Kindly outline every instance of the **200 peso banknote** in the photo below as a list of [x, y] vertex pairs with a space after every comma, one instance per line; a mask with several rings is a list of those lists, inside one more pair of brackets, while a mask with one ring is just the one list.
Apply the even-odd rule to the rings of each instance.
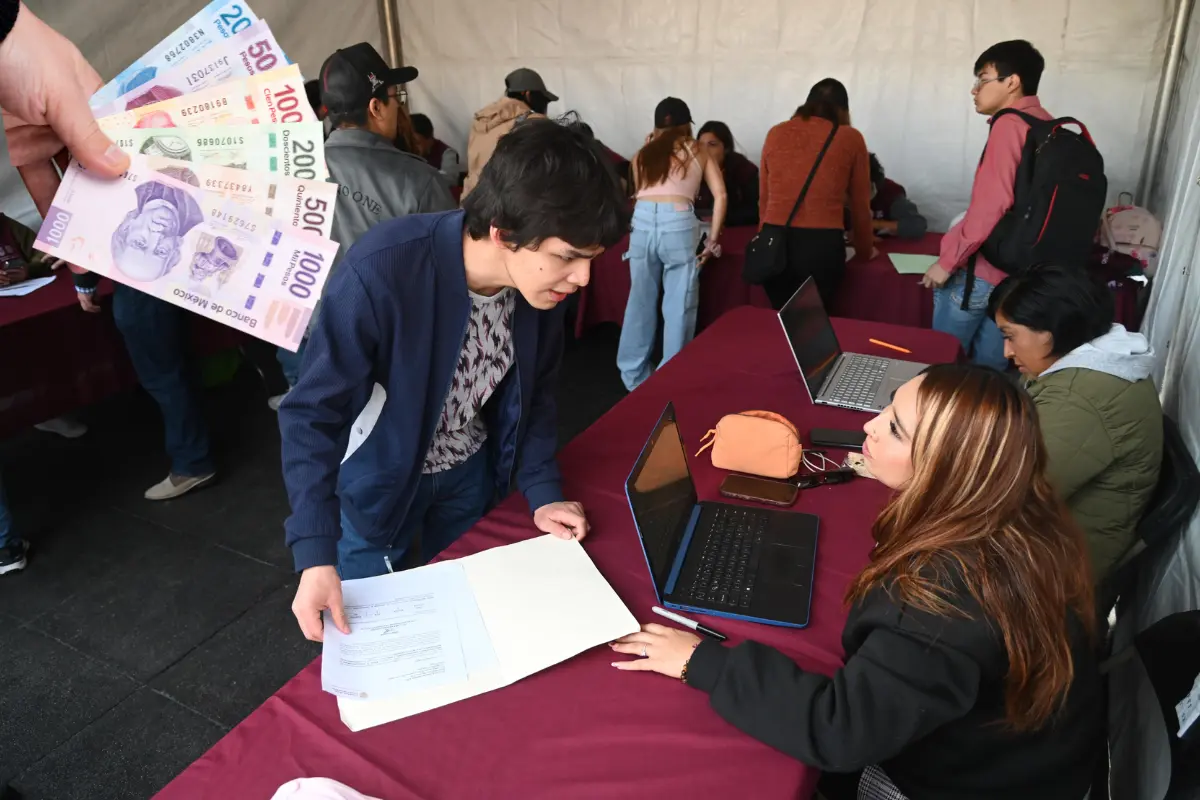
[[75, 162], [69, 166], [35, 241], [42, 251], [213, 320], [293, 351], [298, 349], [336, 253], [338, 244], [304, 231], [286, 230], [249, 209], [225, 201], [224, 209], [214, 205], [214, 197], [188, 182], [188, 175], [168, 175], [154, 171], [144, 160], [135, 157], [129, 170], [120, 179], [108, 180], [93, 176]]
[[152, 79], [161, 71], [168, 69], [251, 26], [259, 19], [244, 0], [213, 0], [95, 93], [89, 101], [93, 107], [105, 105]]
[[107, 133], [116, 129], [152, 127], [156, 128], [191, 127], [205, 125], [238, 125], [276, 123], [283, 124], [317, 121], [315, 111], [309, 106], [299, 66], [294, 64], [255, 75], [222, 83], [200, 92], [172, 98], [97, 119], [101, 129]]
[[322, 181], [328, 177], [325, 161], [322, 123], [305, 123], [232, 126], [204, 126], [181, 128], [143, 128], [113, 129], [106, 132], [117, 146], [131, 155], [161, 156], [178, 160], [270, 173], [312, 181]]
[[228, 81], [247, 77], [285, 66], [289, 63], [265, 20], [260, 20], [227, 40], [222, 40], [206, 50], [159, 74], [109, 103], [92, 106], [94, 117], [101, 118], [173, 98], [206, 90]]

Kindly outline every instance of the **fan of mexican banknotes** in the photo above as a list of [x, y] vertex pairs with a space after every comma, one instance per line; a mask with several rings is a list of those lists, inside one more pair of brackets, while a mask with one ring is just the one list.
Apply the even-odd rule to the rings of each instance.
[[290, 350], [298, 349], [339, 245], [329, 239], [338, 185], [327, 182], [322, 125], [309, 105], [298, 67], [288, 60], [267, 26], [243, 1], [215, 0], [98, 91], [89, 102], [102, 130], [133, 158], [130, 170], [119, 180], [101, 180], [72, 161], [37, 237], [36, 247], [54, 256]]

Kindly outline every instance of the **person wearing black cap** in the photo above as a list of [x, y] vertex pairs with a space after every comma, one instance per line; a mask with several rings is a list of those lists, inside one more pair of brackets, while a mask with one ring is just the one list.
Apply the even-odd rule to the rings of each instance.
[[[657, 303], [661, 288], [663, 328], [662, 363], [668, 361], [694, 337], [698, 302], [700, 266], [711, 257], [720, 257], [719, 241], [724, 225], [727, 195], [720, 166], [693, 137], [691, 112], [683, 100], [668, 96], [655, 109], [655, 129], [632, 162], [631, 170], [636, 197], [629, 247], [631, 285], [616, 359], [625, 385], [631, 392], [652, 373], [651, 354], [656, 338], [658, 316]], [[714, 203], [710, 235], [699, 253], [700, 230], [693, 206], [703, 178], [711, 193]]]
[[[319, 75], [322, 103], [326, 107], [333, 129], [325, 144], [325, 156], [331, 179], [340, 185], [332, 226], [332, 238], [341, 245], [330, 275], [339, 267], [343, 254], [368, 230], [382, 221], [405, 215], [450, 210], [456, 205], [441, 174], [421, 158], [397, 148], [395, 141], [412, 128], [404, 104], [407, 98], [403, 85], [418, 78], [418, 69], [409, 66], [392, 69], [371, 45], [364, 42], [337, 51], [326, 60]], [[281, 348], [277, 354], [289, 386], [296, 385], [305, 349], [303, 342], [296, 354]], [[270, 398], [269, 405], [277, 409], [283, 395]], [[319, 300], [312, 319], [314, 324], [322, 306]]]
[[500, 138], [511, 130], [518, 120], [534, 116], [546, 116], [550, 103], [559, 100], [558, 96], [548, 90], [541, 76], [534, 70], [527, 68], [518, 68], [505, 77], [506, 91], [505, 96], [476, 113], [468, 141], [468, 171], [462, 194], [463, 199], [471, 192], [479, 179], [481, 172], [493, 153]]
[[414, 561], [429, 561], [469, 528], [514, 485], [526, 496], [536, 529], [568, 539], [586, 537], [589, 522], [581, 505], [565, 501], [557, 464], [556, 382], [564, 344], [565, 300], [589, 282], [592, 259], [624, 237], [629, 221], [627, 201], [609, 162], [580, 128], [536, 118], [522, 123], [501, 141], [462, 210], [402, 217], [379, 224], [355, 244], [325, 289], [326, 308], [317, 321], [300, 381], [280, 407], [283, 471], [292, 510], [284, 528], [301, 582], [292, 608], [306, 637], [319, 640], [323, 634], [321, 611], [329, 609], [334, 626], [347, 631], [340, 581], [380, 575]]

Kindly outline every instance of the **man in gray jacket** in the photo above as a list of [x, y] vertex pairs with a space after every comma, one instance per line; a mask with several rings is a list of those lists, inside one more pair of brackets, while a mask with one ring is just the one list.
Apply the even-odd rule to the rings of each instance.
[[[337, 51], [324, 62], [319, 77], [322, 103], [327, 109], [333, 130], [324, 145], [330, 179], [340, 184], [331, 236], [340, 246], [330, 277], [350, 247], [376, 223], [406, 215], [450, 210], [457, 207], [440, 172], [419, 157], [396, 148], [397, 139], [411, 134], [411, 123], [405, 106], [407, 98], [403, 85], [419, 77], [416, 67], [391, 68], [370, 44], [363, 42]], [[295, 354], [280, 348], [278, 357], [290, 387], [298, 378], [305, 344]], [[270, 398], [270, 406], [277, 410], [282, 395]], [[312, 318], [314, 322], [321, 309], [319, 302]]]

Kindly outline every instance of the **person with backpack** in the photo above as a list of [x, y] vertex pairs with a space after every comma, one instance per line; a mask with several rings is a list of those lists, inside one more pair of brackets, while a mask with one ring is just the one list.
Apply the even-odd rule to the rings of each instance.
[[1064, 124], [1082, 125], [1072, 119], [1055, 119], [1040, 103], [1037, 92], [1045, 64], [1043, 57], [1029, 41], [1016, 40], [997, 43], [981, 53], [975, 64], [976, 80], [972, 89], [976, 111], [989, 117], [990, 135], [974, 179], [969, 206], [964, 217], [943, 237], [938, 261], [927, 271], [921, 283], [934, 290], [933, 329], [955, 335], [974, 362], [1003, 370], [1006, 366], [1003, 336], [986, 311], [993, 288], [1010, 274], [1017, 274], [1036, 263], [1053, 260], [1062, 265], [1083, 267], [1090, 251], [1107, 191], [1102, 160], [1084, 127], [1082, 135], [1063, 129]]

